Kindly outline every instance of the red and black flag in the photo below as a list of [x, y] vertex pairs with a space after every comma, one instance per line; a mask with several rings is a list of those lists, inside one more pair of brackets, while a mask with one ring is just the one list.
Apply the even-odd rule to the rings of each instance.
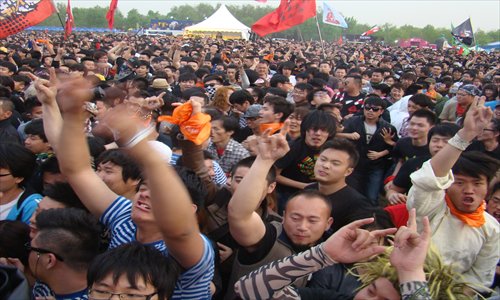
[[252, 31], [262, 37], [271, 33], [283, 31], [303, 23], [308, 19], [316, 15], [316, 0], [281, 0], [279, 7], [274, 11], [264, 16], [252, 25]]
[[475, 41], [472, 27], [471, 23], [470, 18], [469, 18], [461, 24], [456, 27], [453, 28], [451, 32], [452, 36], [459, 42], [467, 46], [473, 46], [475, 45]]
[[3, 38], [21, 31], [27, 28], [35, 25], [43, 21], [56, 11], [54, 6], [51, 0], [2, 0], [0, 3], [0, 38]]
[[71, 5], [70, 0], [68, 0], [68, 1], [66, 9], [65, 31], [65, 33], [64, 38], [67, 39], [71, 34], [73, 27], [75, 27], [73, 14], [72, 13]]

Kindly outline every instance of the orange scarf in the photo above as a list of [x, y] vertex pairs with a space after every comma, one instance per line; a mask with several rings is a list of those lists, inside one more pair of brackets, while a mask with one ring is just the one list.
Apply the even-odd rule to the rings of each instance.
[[271, 135], [275, 133], [283, 127], [284, 123], [264, 123], [259, 125], [259, 129], [262, 134], [266, 129], [271, 129], [270, 135]]
[[482, 204], [472, 213], [464, 213], [460, 211], [455, 207], [450, 198], [448, 194], [445, 194], [446, 203], [449, 208], [452, 215], [453, 215], [466, 224], [472, 227], [481, 227], [485, 222], [484, 212], [486, 207], [486, 202], [483, 200]]

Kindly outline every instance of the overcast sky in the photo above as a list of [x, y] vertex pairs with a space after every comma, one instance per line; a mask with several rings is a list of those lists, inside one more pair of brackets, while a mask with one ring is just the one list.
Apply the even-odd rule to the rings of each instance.
[[[451, 23], [456, 26], [470, 16], [474, 30], [481, 29], [488, 31], [500, 29], [500, 0], [422, 0], [416, 1], [408, 0], [337, 0], [329, 2], [333, 8], [337, 9], [346, 17], [354, 17], [358, 22], [373, 25], [381, 25], [387, 22], [399, 26], [407, 24], [419, 27], [423, 27], [430, 24], [436, 27], [442, 27], [449, 28]], [[165, 15], [172, 7], [185, 4], [191, 4], [196, 5], [201, 2], [215, 5], [221, 3], [236, 5], [241, 4], [264, 5], [253, 0], [221, 1], [209, 1], [187, 0], [182, 1], [164, 0], [118, 0], [118, 9], [125, 13], [134, 8], [145, 14], [148, 10], [159, 11]], [[71, 0], [72, 7], [78, 7], [109, 6], [110, 0]], [[279, 4], [280, 0], [268, 0], [268, 5], [276, 8]], [[66, 3], [66, 0], [55, 0], [59, 3]], [[317, 1], [319, 7], [323, 1]]]

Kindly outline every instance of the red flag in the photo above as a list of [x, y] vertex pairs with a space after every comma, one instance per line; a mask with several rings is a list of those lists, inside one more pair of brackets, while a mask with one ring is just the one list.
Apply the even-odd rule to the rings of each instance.
[[109, 29], [112, 29], [114, 25], [114, 17], [115, 11], [117, 7], [118, 0], [111, 0], [110, 7], [106, 15], [106, 18], [108, 22], [108, 25]]
[[75, 25], [74, 23], [74, 19], [72, 13], [71, 5], [70, 0], [68, 0], [68, 1], [66, 9], [65, 31], [65, 33], [64, 38], [67, 39], [71, 34], [72, 30]]
[[373, 34], [379, 31], [380, 29], [380, 27], [376, 26], [373, 27], [369, 30], [361, 34], [361, 36], [365, 36]]
[[316, 0], [281, 0], [279, 7], [274, 11], [264, 16], [252, 25], [252, 31], [262, 37], [271, 33], [283, 31], [297, 25], [301, 24], [308, 19], [316, 15]]
[[39, 1], [2, 1], [3, 5], [0, 5], [0, 38], [3, 38], [21, 31], [27, 28], [35, 25], [43, 21], [55, 12], [55, 8], [51, 0], [41, 0]]
[[343, 38], [341, 34], [337, 42], [337, 45], [341, 46], [343, 43]]

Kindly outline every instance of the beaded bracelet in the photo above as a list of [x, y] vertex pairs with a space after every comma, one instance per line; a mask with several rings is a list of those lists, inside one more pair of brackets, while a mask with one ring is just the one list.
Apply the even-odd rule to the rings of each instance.
[[457, 149], [461, 151], [465, 151], [467, 147], [471, 144], [470, 142], [465, 140], [458, 135], [458, 133], [448, 140], [448, 144]]

